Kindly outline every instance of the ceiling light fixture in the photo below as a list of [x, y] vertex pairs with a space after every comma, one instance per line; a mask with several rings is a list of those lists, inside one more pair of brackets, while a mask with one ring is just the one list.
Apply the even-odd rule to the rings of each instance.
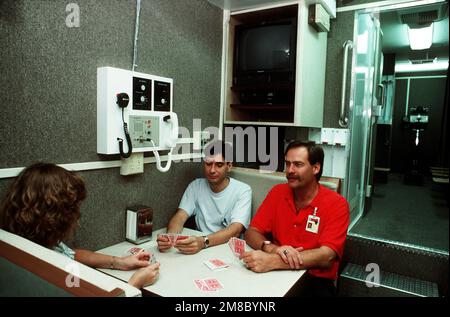
[[395, 64], [395, 73], [415, 72], [438, 71], [443, 71], [448, 69], [449, 65], [449, 61], [447, 60], [441, 60], [439, 61], [437, 59], [430, 63], [416, 64], [414, 64], [409, 61], [405, 62], [400, 62]]
[[414, 50], [421, 50], [430, 48], [432, 44], [433, 32], [433, 23], [430, 24], [430, 25], [426, 27], [416, 28], [411, 28], [408, 24], [408, 35], [411, 49]]

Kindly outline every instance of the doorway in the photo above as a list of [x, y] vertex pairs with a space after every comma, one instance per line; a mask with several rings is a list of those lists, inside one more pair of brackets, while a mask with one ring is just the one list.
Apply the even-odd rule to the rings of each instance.
[[[355, 27], [352, 76], [350, 108], [351, 149], [349, 158], [347, 195], [352, 211], [352, 222], [350, 234], [440, 251], [448, 253], [449, 244], [448, 233], [448, 142], [445, 138], [448, 113], [447, 69], [429, 71], [402, 70], [400, 66], [434, 64], [445, 60], [448, 66], [448, 6], [443, 2], [431, 5], [413, 6], [409, 3], [402, 6], [389, 6], [360, 11], [355, 14]], [[428, 49], [411, 51], [404, 21], [412, 16], [424, 16], [431, 11], [443, 11], [439, 18], [433, 17], [434, 30], [433, 45]], [[433, 182], [432, 167], [447, 168], [447, 184]], [[377, 36], [381, 37], [382, 75], [380, 82], [376, 79], [377, 63]], [[414, 122], [409, 120], [421, 110], [421, 119], [427, 116], [428, 122]]]

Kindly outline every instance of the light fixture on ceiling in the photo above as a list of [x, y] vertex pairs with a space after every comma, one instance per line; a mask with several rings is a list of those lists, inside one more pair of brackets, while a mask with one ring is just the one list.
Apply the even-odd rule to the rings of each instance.
[[408, 35], [411, 49], [414, 50], [421, 50], [430, 48], [432, 44], [433, 34], [433, 24], [432, 22], [429, 26], [423, 27], [416, 27], [412, 28], [409, 24], [407, 27], [408, 29]]
[[400, 61], [395, 64], [395, 73], [406, 73], [404, 72], [411, 73], [416, 72], [439, 71], [444, 71], [448, 69], [449, 63], [448, 59], [442, 60], [435, 58], [433, 59], [425, 60], [421, 63], [417, 61]]

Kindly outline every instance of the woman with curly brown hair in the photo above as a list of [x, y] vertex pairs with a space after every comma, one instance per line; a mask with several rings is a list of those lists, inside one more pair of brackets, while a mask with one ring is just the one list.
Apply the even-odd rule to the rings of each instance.
[[45, 247], [53, 249], [70, 257], [75, 260], [91, 267], [124, 270], [140, 269], [130, 278], [129, 283], [134, 286], [140, 288], [155, 282], [159, 274], [159, 263], [149, 265], [148, 259], [151, 255], [147, 252], [141, 252], [137, 254], [124, 257], [118, 257], [101, 254], [86, 250], [79, 249], [73, 250], [66, 246], [63, 241], [70, 237], [74, 230], [80, 217], [80, 205], [86, 196], [85, 184], [81, 177], [56, 165], [47, 163], [36, 163], [22, 171], [10, 187], [0, 207], [0, 228], [28, 239]]

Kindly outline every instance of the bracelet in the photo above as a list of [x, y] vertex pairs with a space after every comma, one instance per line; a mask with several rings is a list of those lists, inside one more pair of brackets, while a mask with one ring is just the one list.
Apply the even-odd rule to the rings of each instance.
[[112, 256], [110, 264], [110, 269], [114, 269], [114, 264], [115, 256]]
[[204, 243], [204, 247], [203, 248], [205, 249], [209, 247], [209, 242], [210, 244], [208, 236], [203, 236]]

